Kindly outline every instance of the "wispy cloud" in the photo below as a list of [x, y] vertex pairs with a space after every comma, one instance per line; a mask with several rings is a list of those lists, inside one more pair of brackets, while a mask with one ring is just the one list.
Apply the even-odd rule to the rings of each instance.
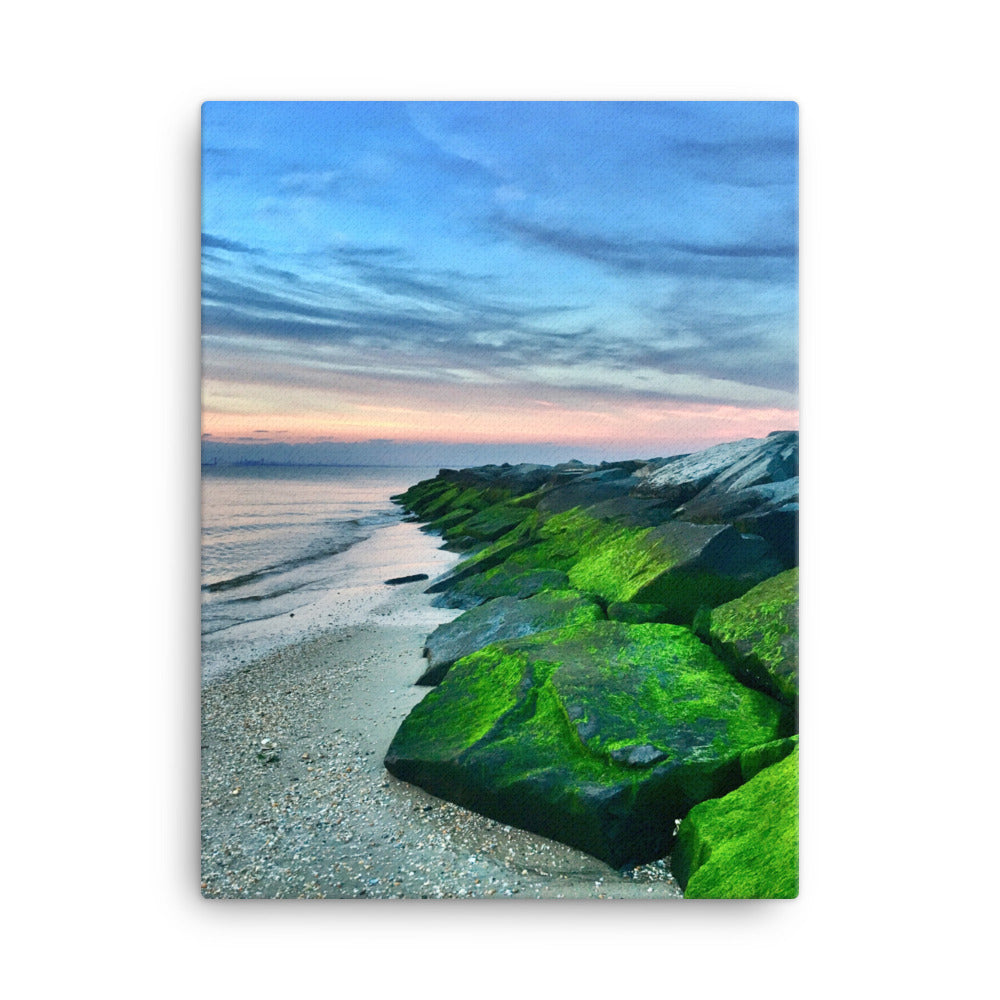
[[695, 176], [712, 183], [746, 187], [766, 187], [795, 184], [797, 180], [797, 138], [786, 136], [741, 137], [722, 141], [669, 141], [665, 143], [665, 154], [671, 156]]
[[[794, 391], [797, 379], [793, 313], [780, 306], [758, 312], [748, 311], [742, 297], [730, 301], [723, 290], [691, 279], [666, 302], [648, 309], [644, 334], [593, 322], [562, 325], [581, 307], [568, 303], [514, 305], [510, 300], [481, 295], [481, 283], [457, 272], [427, 272], [405, 261], [405, 254], [389, 247], [348, 247], [329, 252], [356, 283], [350, 293], [297, 280], [266, 287], [254, 279], [208, 274], [204, 278], [203, 321], [207, 347], [233, 334], [281, 346], [280, 353], [308, 368], [356, 373], [363, 367], [419, 370], [419, 379], [492, 381], [496, 371], [526, 379], [541, 367], [578, 387], [609, 384], [641, 394], [661, 389], [668, 383], [648, 377], [654, 370], [677, 381], [679, 375], [711, 381], [713, 399], [724, 397], [716, 382], [739, 383], [787, 392]], [[646, 374], [629, 382], [630, 370]], [[327, 351], [321, 357], [303, 344]], [[554, 328], [547, 323], [553, 316], [561, 319]]]
[[736, 279], [760, 281], [794, 281], [797, 246], [790, 242], [701, 243], [689, 241], [637, 239], [626, 236], [612, 236], [565, 227], [558, 227], [495, 213], [490, 220], [497, 230], [523, 243], [540, 247], [598, 264], [614, 272], [628, 275], [653, 274], [714, 279]]
[[203, 232], [201, 238], [203, 248], [209, 248], [223, 250], [235, 253], [246, 254], [257, 254], [261, 252], [259, 249], [253, 248], [239, 242], [208, 234]]

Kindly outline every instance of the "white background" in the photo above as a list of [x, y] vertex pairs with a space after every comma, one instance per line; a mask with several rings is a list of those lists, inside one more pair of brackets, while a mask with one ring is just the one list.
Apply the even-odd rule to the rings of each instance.
[[[347, 12], [338, 4], [116, 3], [17, 5], [4, 15], [4, 462], [7, 474], [4, 844], [7, 975], [19, 996], [190, 994], [384, 993], [398, 987], [439, 995], [637, 994], [708, 996], [982, 996], [995, 929], [995, 607], [994, 375], [997, 203], [995, 36], [982, 3], [956, 2], [939, 9], [899, 3], [541, 4], [385, 3]], [[791, 903], [214, 903], [198, 896], [198, 454], [199, 104], [207, 98], [790, 99], [800, 102], [802, 147], [803, 603], [802, 897]]]

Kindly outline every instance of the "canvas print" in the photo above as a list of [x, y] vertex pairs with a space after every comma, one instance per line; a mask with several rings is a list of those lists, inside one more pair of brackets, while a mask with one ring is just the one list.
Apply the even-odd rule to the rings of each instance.
[[390, 102], [207, 102], [202, 109], [202, 434], [201, 891], [206, 898], [779, 899], [798, 896], [798, 108], [793, 102]]

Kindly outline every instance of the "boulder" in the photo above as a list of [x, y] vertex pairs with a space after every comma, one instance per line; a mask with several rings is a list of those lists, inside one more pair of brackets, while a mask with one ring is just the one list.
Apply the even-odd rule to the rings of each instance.
[[594, 600], [575, 591], [548, 591], [523, 600], [513, 597], [501, 597], [487, 602], [440, 626], [427, 638], [424, 651], [429, 665], [416, 683], [430, 686], [439, 684], [455, 661], [495, 642], [518, 638], [562, 626], [581, 624], [605, 619], [604, 611]]
[[676, 509], [674, 514], [679, 519], [705, 523], [732, 523], [741, 518], [760, 517], [769, 512], [778, 510], [797, 509], [799, 497], [799, 480], [796, 476], [781, 481], [761, 484], [735, 490], [721, 490], [713, 486], [703, 491], [687, 503]]
[[445, 606], [472, 606], [476, 600], [513, 592], [502, 587], [540, 571], [554, 571], [567, 574], [571, 588], [595, 595], [605, 603], [661, 604], [665, 609], [663, 620], [688, 625], [701, 605], [710, 607], [731, 600], [786, 568], [761, 537], [742, 533], [727, 525], [704, 525], [675, 521], [648, 526], [635, 526], [643, 517], [654, 516], [644, 504], [628, 504], [631, 517], [595, 516], [594, 510], [606, 514], [607, 506], [572, 510], [535, 521], [527, 521], [486, 549], [460, 564], [451, 575], [435, 583], [428, 592], [456, 594], [456, 584], [461, 583], [459, 603]]
[[778, 763], [764, 769], [738, 789], [722, 797], [696, 805], [681, 824], [671, 858], [673, 872], [684, 889], [686, 898], [735, 898], [740, 899], [795, 898], [798, 894], [798, 748]]
[[474, 514], [473, 510], [466, 507], [446, 511], [447, 512], [422, 525], [421, 530], [430, 533], [439, 533], [446, 537], [451, 529], [469, 520]]
[[533, 513], [531, 507], [506, 502], [489, 506], [475, 513], [469, 513], [462, 519], [445, 525], [444, 536], [450, 539], [460, 535], [474, 542], [493, 542], [509, 532]]
[[764, 439], [748, 439], [714, 446], [692, 454], [654, 461], [636, 472], [640, 482], [633, 491], [637, 496], [655, 496], [670, 502], [676, 507], [686, 504], [708, 489], [717, 494], [738, 492], [762, 484], [781, 481], [798, 475], [798, 431], [773, 432]]
[[743, 751], [740, 756], [740, 768], [742, 781], [747, 782], [761, 771], [786, 758], [798, 747], [799, 737], [795, 735], [790, 737], [769, 742]]
[[782, 482], [793, 478], [797, 479], [799, 473], [798, 456], [798, 431], [777, 431], [759, 440], [759, 446], [748, 451], [714, 477], [709, 488], [715, 493], [736, 493], [749, 489]]
[[799, 563], [798, 552], [799, 513], [798, 503], [793, 503], [778, 509], [754, 514], [740, 518], [733, 523], [739, 532], [755, 534], [763, 538], [786, 568], [795, 568]]
[[404, 576], [391, 578], [384, 581], [386, 585], [394, 586], [404, 584], [415, 582], [420, 582], [429, 579], [428, 573], [420, 573]]
[[680, 624], [690, 624], [701, 605], [712, 607], [735, 598], [784, 568], [765, 541], [758, 536], [742, 534], [729, 525], [701, 525], [684, 522], [669, 522], [650, 529], [630, 529], [608, 524], [599, 540], [582, 548], [578, 557], [567, 570], [571, 585], [577, 589], [596, 594], [608, 602], [654, 603], [665, 606], [664, 620]]
[[384, 763], [390, 772], [435, 794], [494, 818], [570, 844], [618, 867], [659, 858], [668, 850], [674, 826], [696, 803], [725, 794], [740, 784], [740, 753], [789, 734], [781, 705], [736, 681], [705, 645], [684, 627], [660, 624], [633, 625], [604, 621], [558, 629], [490, 646], [456, 662], [440, 685], [412, 710], [393, 740]]
[[598, 502], [626, 496], [641, 482], [637, 477], [626, 474], [617, 469], [610, 469], [578, 476], [560, 483], [541, 493], [538, 502], [538, 509], [546, 513], [561, 513], [582, 506], [586, 507]]
[[569, 589], [569, 579], [566, 573], [558, 570], [531, 570], [511, 572], [505, 564], [481, 574], [471, 576], [450, 585], [435, 594], [431, 605], [438, 607], [464, 610], [479, 606], [487, 601], [506, 596], [521, 599], [548, 591]]
[[656, 498], [641, 498], [628, 495], [600, 500], [581, 509], [589, 518], [616, 524], [631, 528], [653, 527], [674, 519], [673, 507]]
[[551, 569], [530, 570], [518, 573], [509, 573], [506, 566], [499, 566], [479, 576], [473, 576], [454, 584], [435, 596], [431, 603], [435, 608], [458, 608], [464, 611], [500, 597], [514, 597], [521, 599], [554, 590], [569, 590], [569, 576], [559, 570]]
[[[425, 593], [436, 594], [451, 590], [457, 583], [482, 574], [506, 562], [511, 556], [531, 543], [519, 537], [509, 538], [505, 535], [502, 539], [464, 560], [453, 570], [436, 581], [427, 589]], [[513, 536], [516, 532], [507, 533]]]
[[700, 629], [703, 636], [738, 679], [792, 706], [798, 699], [798, 569], [792, 569], [762, 582], [737, 599], [714, 608]]
[[444, 494], [454, 488], [454, 484], [445, 479], [439, 477], [432, 479], [420, 481], [401, 494], [391, 497], [392, 501], [400, 505], [406, 510], [420, 518], [427, 507]]
[[[469, 515], [527, 492], [526, 484], [513, 477], [508, 478], [498, 474], [489, 467], [483, 469], [456, 470], [441, 470], [437, 477], [416, 484], [403, 493], [392, 497], [393, 501], [422, 520], [436, 520], [465, 508]], [[543, 482], [547, 475], [540, 478]]]
[[731, 492], [720, 492], [710, 488], [676, 510], [674, 515], [681, 520], [688, 520], [698, 523], [732, 523], [739, 532], [759, 535], [764, 538], [787, 569], [798, 565], [799, 480], [796, 476], [779, 482], [762, 484]]

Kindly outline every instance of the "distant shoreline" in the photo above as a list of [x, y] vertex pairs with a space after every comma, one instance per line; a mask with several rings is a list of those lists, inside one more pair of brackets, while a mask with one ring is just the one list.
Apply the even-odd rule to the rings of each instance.
[[330, 463], [312, 462], [308, 463], [292, 462], [271, 462], [248, 460], [233, 462], [202, 462], [201, 469], [257, 468], [342, 468], [405, 469], [424, 469], [432, 467], [427, 465], [418, 463]]

